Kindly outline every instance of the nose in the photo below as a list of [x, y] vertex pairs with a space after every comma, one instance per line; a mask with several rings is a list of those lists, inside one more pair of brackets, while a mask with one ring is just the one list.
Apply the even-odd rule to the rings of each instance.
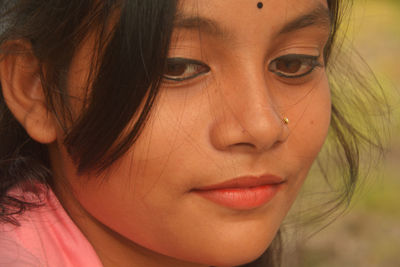
[[268, 86], [263, 76], [259, 75], [258, 77], [244, 76], [234, 78], [224, 83], [219, 83], [225, 85], [219, 87], [218, 91], [221, 92], [218, 98], [217, 110], [214, 114], [214, 120], [210, 132], [210, 137], [212, 145], [219, 150], [235, 150], [245, 152], [260, 152], [268, 150], [275, 146], [285, 142], [289, 135], [289, 126], [285, 114], [282, 114], [274, 100], [270, 95]]

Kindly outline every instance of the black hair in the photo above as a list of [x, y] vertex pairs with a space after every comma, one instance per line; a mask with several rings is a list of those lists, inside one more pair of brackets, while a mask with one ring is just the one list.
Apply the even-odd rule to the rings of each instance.
[[[79, 172], [93, 171], [103, 171], [123, 155], [135, 141], [144, 125], [156, 96], [164, 68], [178, 2], [171, 0], [106, 0], [102, 1], [88, 0], [84, 1], [78, 0], [61, 1], [57, 0], [38, 1], [34, 0], [0, 0], [2, 33], [0, 33], [1, 55], [26, 52], [9, 49], [4, 44], [11, 40], [24, 40], [31, 43], [33, 52], [40, 64], [42, 86], [47, 100], [49, 110], [54, 113], [65, 130], [65, 146], [78, 167]], [[7, 195], [10, 189], [24, 182], [38, 182], [52, 186], [52, 174], [47, 147], [31, 139], [13, 116], [1, 95], [0, 100], [0, 221], [18, 224], [14, 217], [35, 204]], [[345, 101], [334, 96], [336, 85], [333, 80], [331, 84], [333, 95], [331, 135], [337, 141], [338, 153], [344, 156], [346, 190], [344, 196], [347, 201], [351, 198], [359, 173], [359, 140], [369, 140], [363, 133], [352, 125], [337, 105], [337, 101]], [[79, 116], [73, 119], [66, 87], [66, 79], [72, 58], [90, 32], [95, 32], [96, 44], [93, 62], [87, 84], [86, 93]], [[351, 1], [327, 0], [332, 22], [331, 34], [325, 50], [325, 60], [333, 65], [331, 55], [335, 45], [336, 35], [345, 5], [350, 5]], [[279, 266], [282, 247], [280, 231], [266, 252], [256, 261], [244, 266]], [[121, 138], [121, 134], [143, 103], [143, 107], [130, 132]], [[360, 82], [360, 87], [367, 91], [371, 91]]]
[[[54, 113], [65, 131], [65, 144], [71, 156], [76, 163], [81, 173], [90, 169], [104, 170], [123, 154], [134, 142], [144, 124], [157, 92], [159, 82], [164, 69], [164, 63], [168, 48], [176, 5], [175, 1], [152, 0], [148, 1], [120, 1], [116, 0], [100, 1], [60, 1], [56, 0], [44, 1], [13, 0], [0, 2], [3, 11], [2, 18], [3, 31], [0, 36], [1, 45], [10, 40], [23, 40], [31, 42], [33, 52], [40, 64], [40, 77], [50, 112]], [[28, 204], [6, 195], [10, 188], [25, 181], [37, 181], [49, 185], [53, 184], [47, 147], [32, 140], [18, 123], [7, 107], [1, 94], [0, 99], [0, 220], [13, 221], [12, 215], [23, 211]], [[94, 30], [96, 41], [96, 49], [87, 83], [91, 85], [90, 91], [82, 101], [82, 109], [78, 118], [72, 118], [66, 86], [66, 78], [73, 56], [86, 37]], [[130, 133], [114, 144], [143, 101], [145, 103], [141, 113]], [[30, 51], [15, 51], [3, 45], [1, 52], [3, 57], [10, 53], [24, 53]]]

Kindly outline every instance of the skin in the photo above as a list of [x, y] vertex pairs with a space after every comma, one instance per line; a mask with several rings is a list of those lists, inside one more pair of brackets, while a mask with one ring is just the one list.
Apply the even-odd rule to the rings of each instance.
[[[6, 102], [17, 118], [35, 140], [48, 144], [54, 172], [55, 191], [66, 210], [91, 243], [105, 266], [233, 266], [249, 262], [257, 258], [267, 249], [294, 200], [326, 137], [330, 121], [330, 94], [322, 56], [317, 59], [321, 65], [305, 76], [297, 78], [285, 78], [270, 70], [271, 62], [278, 57], [289, 54], [322, 55], [329, 34], [329, 25], [314, 25], [284, 33], [279, 33], [287, 23], [321, 6], [326, 8], [326, 2], [321, 0], [264, 1], [264, 9], [258, 9], [255, 1], [241, 0], [184, 0], [178, 9], [185, 17], [198, 16], [212, 20], [223, 30], [223, 34], [204, 26], [193, 27], [187, 25], [175, 28], [169, 56], [199, 60], [209, 67], [210, 71], [194, 78], [179, 82], [166, 80], [163, 84], [149, 120], [136, 143], [120, 160], [99, 177], [91, 173], [79, 176], [63, 145], [63, 134], [55, 119], [47, 111], [40, 85], [35, 74], [35, 59], [31, 57], [3, 61], [1, 67], [2, 81], [6, 79], [18, 89], [17, 81], [29, 86], [13, 93], [4, 86]], [[270, 174], [281, 177], [285, 182], [274, 198], [263, 206], [249, 210], [237, 210], [218, 205], [195, 194], [191, 190], [246, 175], [257, 175]], [[89, 36], [73, 60], [68, 81], [71, 95], [79, 97], [90, 65], [93, 39]], [[32, 65], [12, 71], [11, 65]], [[289, 117], [289, 125], [282, 121], [283, 117]], [[79, 111], [79, 102], [73, 102]]]

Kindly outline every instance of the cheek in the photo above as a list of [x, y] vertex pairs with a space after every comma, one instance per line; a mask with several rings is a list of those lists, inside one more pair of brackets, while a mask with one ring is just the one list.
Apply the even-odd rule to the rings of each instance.
[[[63, 204], [72, 215], [78, 225], [84, 225], [83, 229], [85, 234], [92, 236], [104, 231], [104, 226], [111, 229], [125, 238], [143, 246], [152, 248], [152, 244], [156, 244], [157, 236], [154, 236], [155, 233], [163, 233], [155, 230], [161, 227], [159, 222], [168, 216], [168, 205], [171, 202], [162, 194], [158, 194], [158, 191], [153, 189], [158, 188], [157, 181], [162, 170], [162, 164], [157, 165], [153, 165], [146, 167], [146, 173], [142, 171], [143, 166], [138, 160], [139, 164], [132, 165], [132, 154], [129, 153], [124, 157], [115, 165], [109, 168], [103, 176], [91, 175], [77, 176], [74, 172], [74, 167], [68, 159], [64, 163], [64, 170], [69, 169], [63, 173], [68, 179], [68, 187], [65, 187], [62, 198]], [[102, 244], [109, 241], [101, 240]], [[104, 237], [104, 235], [99, 235], [99, 238]], [[86, 224], [91, 227], [85, 227]]]
[[306, 177], [311, 166], [321, 149], [326, 139], [330, 123], [331, 113], [331, 102], [330, 91], [327, 79], [328, 78], [324, 75], [318, 85], [310, 92], [308, 96], [304, 98], [297, 108], [290, 111], [289, 114], [291, 120], [289, 126], [290, 130], [290, 137], [288, 138], [287, 145], [290, 149], [291, 156], [287, 158], [293, 160], [289, 163], [294, 165], [298, 171], [297, 178], [297, 187], [300, 187]]
[[[191, 173], [187, 171], [191, 162], [199, 162], [195, 159], [203, 158], [196, 150], [196, 134], [201, 134], [195, 126], [202, 120], [197, 106], [205, 106], [201, 103], [194, 106], [189, 106], [183, 101], [170, 101], [161, 97], [159, 102], [155, 107], [147, 124], [134, 146], [114, 165], [107, 170], [103, 177], [97, 177], [93, 175], [78, 177], [74, 174], [75, 167], [68, 158], [67, 153], [63, 150], [62, 163], [60, 169], [63, 176], [67, 177], [74, 193], [69, 199], [76, 199], [84, 213], [88, 213], [98, 221], [134, 242], [152, 250], [169, 252], [165, 247], [171, 247], [180, 232], [181, 240], [191, 235], [191, 229], [187, 225], [194, 225], [196, 220], [188, 224], [188, 218], [192, 209], [190, 201], [184, 200], [185, 193], [190, 187], [190, 177]], [[162, 112], [158, 111], [158, 104], [162, 107]]]
[[331, 102], [329, 85], [325, 76], [318, 85], [305, 97], [299, 102], [288, 109], [287, 116], [290, 120], [288, 126], [290, 130], [289, 137], [284, 145], [285, 151], [277, 162], [284, 169], [290, 170], [288, 177], [288, 187], [285, 193], [285, 199], [282, 200], [282, 209], [288, 211], [295, 200], [306, 178], [311, 167], [322, 147], [326, 139], [330, 123], [331, 113]]
[[293, 131], [293, 141], [297, 143], [300, 149], [304, 151], [304, 155], [309, 157], [313, 161], [319, 152], [327, 136], [330, 123], [331, 113], [331, 100], [329, 87], [326, 78], [322, 82], [318, 89], [313, 90], [308, 98], [303, 114], [299, 118], [299, 127]]

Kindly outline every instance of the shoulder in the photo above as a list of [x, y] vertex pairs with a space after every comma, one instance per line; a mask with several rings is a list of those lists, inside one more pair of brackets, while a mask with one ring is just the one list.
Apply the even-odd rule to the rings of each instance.
[[25, 247], [17, 241], [11, 232], [0, 232], [0, 266], [28, 267], [35, 266], [45, 266], [41, 261], [39, 256], [35, 255]]
[[[40, 206], [29, 210], [20, 215], [16, 218], [20, 225], [4, 224], [0, 224], [0, 266], [36, 266], [102, 266], [93, 248], [78, 228], [70, 218], [52, 191], [41, 188], [40, 196]], [[28, 193], [24, 192], [23, 199], [33, 197]], [[21, 194], [21, 189], [11, 193]]]

